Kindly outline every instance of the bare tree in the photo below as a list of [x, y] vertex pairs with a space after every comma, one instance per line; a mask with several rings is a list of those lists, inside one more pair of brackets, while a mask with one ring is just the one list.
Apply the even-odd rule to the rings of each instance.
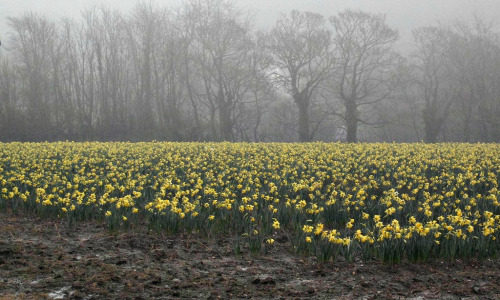
[[266, 44], [274, 59], [271, 65], [271, 70], [276, 84], [292, 97], [298, 109], [299, 117], [299, 137], [301, 142], [306, 142], [311, 140], [313, 136], [311, 132], [309, 116], [312, 97], [322, 83], [332, 76], [335, 59], [332, 50], [331, 33], [325, 26], [325, 18], [319, 14], [308, 12], [301, 13], [295, 10], [287, 15], [282, 15], [268, 34]]
[[361, 115], [360, 108], [364, 106], [369, 107], [379, 102], [387, 99], [391, 96], [398, 84], [398, 74], [396, 70], [400, 63], [400, 56], [393, 50], [394, 44], [398, 37], [397, 31], [390, 28], [385, 22], [385, 16], [380, 14], [372, 14], [359, 11], [347, 10], [331, 18], [330, 21], [334, 28], [334, 36], [333, 41], [338, 51], [339, 60], [338, 64], [339, 70], [333, 86], [333, 90], [340, 100], [344, 109], [344, 113], [335, 113], [342, 118], [346, 126], [347, 142], [357, 142], [358, 123], [363, 123], [374, 125]]
[[498, 101], [500, 94], [500, 42], [498, 34], [494, 30], [494, 24], [476, 18], [475, 23], [471, 26], [462, 21], [455, 24], [453, 33], [451, 34], [449, 50], [449, 57], [453, 79], [458, 87], [457, 103], [455, 107], [459, 114], [460, 126], [462, 130], [462, 139], [467, 142], [473, 139], [488, 142], [500, 139], [500, 101]]
[[453, 86], [447, 77], [449, 74], [448, 65], [448, 55], [449, 35], [446, 30], [436, 27], [423, 27], [413, 31], [414, 40], [416, 47], [416, 51], [413, 57], [415, 61], [415, 82], [417, 83], [419, 96], [423, 99], [423, 106], [422, 115], [425, 133], [424, 140], [429, 143], [437, 142], [438, 136], [455, 100]]
[[253, 66], [249, 69], [255, 70], [252, 79], [248, 84], [248, 91], [244, 98], [239, 104], [236, 110], [235, 123], [236, 130], [239, 134], [239, 140], [256, 142], [264, 140], [267, 136], [261, 132], [262, 124], [267, 115], [267, 111], [270, 107], [271, 103], [275, 101], [276, 95], [275, 90], [267, 75], [264, 71], [268, 66], [269, 61], [267, 56], [262, 51], [260, 47], [254, 51], [252, 62]]
[[164, 23], [165, 13], [161, 10], [154, 6], [153, 2], [138, 2], [133, 10], [132, 14], [127, 23], [128, 40], [130, 41], [129, 48], [133, 54], [134, 67], [137, 83], [135, 94], [136, 96], [135, 107], [137, 127], [140, 133], [147, 136], [154, 129], [157, 122], [157, 116], [154, 112], [154, 107], [155, 103], [153, 86], [154, 80], [154, 74], [153, 70], [155, 57], [160, 54], [158, 52], [161, 44], [160, 33], [164, 28]]
[[[218, 132], [220, 140], [231, 141], [235, 139], [234, 132], [234, 127], [238, 117], [237, 110], [241, 105], [250, 92], [250, 88], [264, 66], [259, 62], [260, 56], [256, 54], [256, 45], [252, 31], [250, 19], [238, 11], [230, 1], [222, 0], [205, 0], [203, 1], [189, 1], [185, 18], [192, 22], [191, 28], [192, 38], [190, 59], [194, 62], [202, 80], [204, 96], [200, 98], [210, 111], [210, 125], [212, 129], [212, 135]], [[218, 117], [218, 131], [215, 126], [216, 113]]]
[[18, 97], [19, 95], [18, 79], [12, 65], [8, 60], [0, 54], [0, 139], [9, 141], [18, 139], [25, 140], [24, 123], [25, 115], [23, 115]]
[[11, 50], [14, 54], [21, 67], [20, 71], [27, 87], [24, 96], [24, 106], [26, 110], [28, 121], [29, 138], [36, 140], [47, 140], [51, 138], [52, 128], [51, 112], [54, 107], [54, 101], [52, 91], [50, 84], [50, 76], [54, 74], [51, 62], [51, 56], [55, 51], [57, 39], [56, 24], [45, 17], [32, 13], [28, 13], [19, 18], [7, 18], [12, 29], [11, 40]]
[[183, 133], [183, 113], [182, 108], [184, 92], [184, 86], [183, 82], [185, 49], [183, 37], [175, 16], [172, 11], [158, 7], [151, 2], [138, 2], [128, 23], [128, 31], [131, 51], [134, 55], [134, 62], [138, 84], [136, 88], [138, 120], [141, 124], [143, 132], [156, 126], [160, 137], [172, 140], [182, 140]]

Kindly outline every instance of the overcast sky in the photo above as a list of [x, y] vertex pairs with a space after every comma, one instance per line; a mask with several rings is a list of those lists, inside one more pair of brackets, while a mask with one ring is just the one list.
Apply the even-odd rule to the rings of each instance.
[[[494, 20], [500, 27], [500, 0], [232, 0], [243, 8], [247, 8], [255, 13], [257, 27], [264, 28], [271, 26], [281, 13], [296, 9], [303, 11], [307, 10], [320, 13], [326, 16], [334, 15], [339, 11], [349, 8], [386, 14], [388, 24], [398, 29], [402, 38], [401, 45], [405, 49], [410, 40], [412, 29], [427, 25], [435, 25], [439, 21], [446, 23], [451, 22], [456, 19], [472, 20], [474, 14], [488, 20]], [[20, 16], [23, 12], [30, 11], [41, 13], [56, 18], [64, 16], [71, 16], [78, 17], [81, 10], [91, 6], [102, 3], [109, 7], [115, 7], [127, 13], [138, 0], [0, 0], [0, 38], [5, 39], [8, 30], [7, 17]], [[158, 0], [157, 3], [168, 5], [179, 2], [181, 0]]]

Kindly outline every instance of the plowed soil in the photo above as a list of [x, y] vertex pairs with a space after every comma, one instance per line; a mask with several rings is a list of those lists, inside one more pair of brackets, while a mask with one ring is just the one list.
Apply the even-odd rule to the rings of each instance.
[[396, 265], [387, 265], [377, 262], [351, 262], [317, 263], [314, 258], [297, 256], [290, 252], [287, 239], [276, 238], [276, 242], [266, 254], [253, 255], [244, 249], [238, 256], [234, 252], [230, 238], [202, 238], [195, 236], [169, 236], [148, 232], [146, 228], [115, 232], [111, 232], [103, 225], [96, 222], [82, 222], [70, 228], [64, 221], [43, 219], [1, 213], [0, 218], [0, 299], [174, 299], [178, 298], [221, 299], [245, 298], [250, 299], [494, 299], [500, 299], [500, 259], [477, 261], [436, 261], [420, 264], [403, 263]]

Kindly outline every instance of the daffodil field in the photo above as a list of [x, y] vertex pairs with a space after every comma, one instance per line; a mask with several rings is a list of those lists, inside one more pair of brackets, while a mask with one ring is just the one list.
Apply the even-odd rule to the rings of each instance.
[[341, 257], [347, 259], [381, 260], [385, 262], [420, 261], [436, 258], [479, 258], [495, 256], [499, 252], [500, 224], [499, 186], [500, 144], [368, 144], [310, 143], [306, 144], [186, 143], [153, 142], [149, 143], [84, 143], [62, 142], [58, 143], [0, 143], [0, 211], [29, 212], [42, 216], [68, 219], [69, 224], [82, 220], [101, 220], [117, 231], [145, 224], [152, 230], [174, 234], [197, 234], [208, 237], [219, 235], [234, 236], [234, 248], [237, 253], [244, 246], [257, 254], [277, 246], [276, 239], [285, 237], [290, 249], [296, 253], [315, 255], [319, 261], [329, 261]]

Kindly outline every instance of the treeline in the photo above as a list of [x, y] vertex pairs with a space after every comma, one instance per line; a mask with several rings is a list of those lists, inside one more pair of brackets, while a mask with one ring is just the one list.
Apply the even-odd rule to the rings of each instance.
[[8, 18], [10, 29], [8, 37], [2, 41], [0, 56], [0, 141], [113, 140], [232, 141], [397, 141], [404, 142], [423, 141], [500, 142], [500, 38], [494, 26], [479, 19], [471, 24], [459, 21], [446, 26], [432, 26], [414, 29], [412, 54], [403, 56], [394, 49], [399, 33], [386, 24], [384, 15], [349, 10], [327, 17], [314, 13], [293, 11], [283, 15], [266, 31], [256, 30], [250, 13], [241, 10], [228, 0], [185, 0], [181, 7], [163, 8], [151, 2], [139, 2], [129, 14], [101, 7], [84, 11], [79, 19], [64, 19], [56, 21], [34, 13]]

